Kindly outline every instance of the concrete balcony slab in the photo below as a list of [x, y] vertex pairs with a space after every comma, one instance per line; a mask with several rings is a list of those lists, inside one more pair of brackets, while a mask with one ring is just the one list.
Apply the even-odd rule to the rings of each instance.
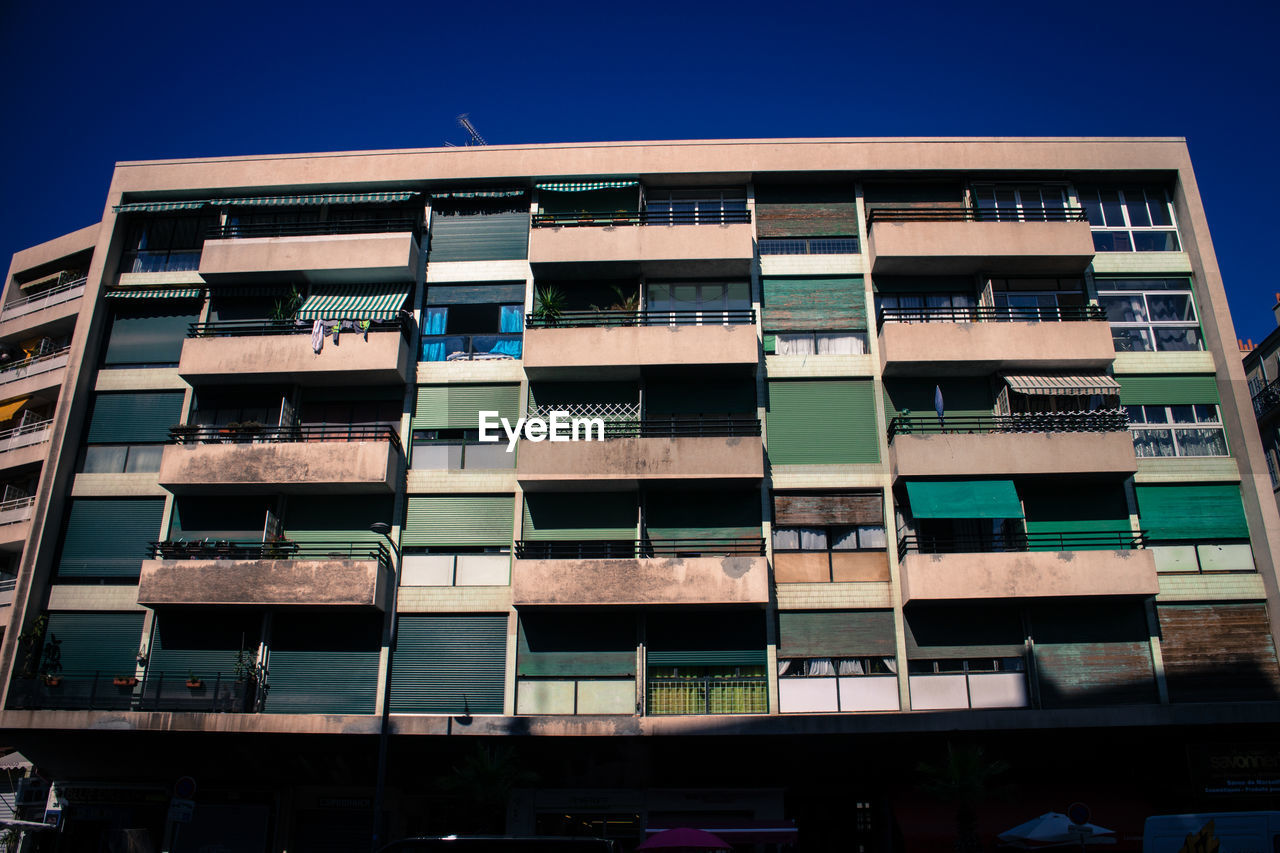
[[901, 562], [903, 601], [934, 601], [1131, 595], [1144, 596], [1158, 594], [1159, 588], [1153, 551], [1139, 550], [1098, 550], [933, 554], [908, 553]]
[[868, 232], [867, 253], [872, 272], [878, 274], [966, 274], [979, 272], [1000, 273], [1030, 272], [1049, 274], [1082, 273], [1095, 255], [1089, 223], [1083, 221], [1042, 222], [930, 221], [886, 222], [875, 222]]
[[1092, 372], [1106, 369], [1116, 357], [1109, 324], [1105, 321], [991, 322], [967, 323], [942, 322], [914, 323], [885, 322], [877, 335], [885, 376], [944, 376], [966, 374], [986, 374], [1007, 370]]
[[621, 438], [598, 441], [557, 442], [521, 440], [517, 449], [517, 480], [525, 490], [546, 491], [636, 489], [641, 482], [694, 480], [714, 482], [761, 480], [764, 472], [762, 439], [758, 436], [735, 437]]
[[182, 444], [165, 446], [159, 476], [159, 483], [174, 494], [232, 492], [239, 493], [296, 493], [319, 494], [359, 493], [392, 493], [404, 476], [404, 458], [399, 448], [387, 440], [341, 441]]
[[514, 561], [512, 578], [513, 602], [516, 606], [541, 605], [645, 605], [668, 604], [765, 604], [769, 596], [767, 559], [759, 556], [723, 556], [724, 557], [615, 559], [518, 559]]
[[147, 560], [143, 562], [138, 590], [138, 603], [147, 606], [182, 605], [314, 606], [384, 609], [384, 596], [388, 573], [377, 560], [337, 559], [322, 560], [312, 559], [213, 560], [186, 559], [182, 560]]
[[602, 266], [635, 271], [648, 275], [680, 274], [691, 276], [722, 274], [748, 274], [754, 255], [753, 229], [751, 223], [721, 225], [620, 225], [613, 227], [541, 227], [530, 230], [529, 259], [535, 272], [554, 273], [559, 268], [573, 264], [582, 274], [592, 274]]
[[206, 240], [200, 259], [199, 274], [209, 283], [247, 282], [277, 280], [284, 276], [296, 276], [312, 283], [338, 283], [413, 282], [418, 265], [418, 244], [411, 232], [323, 235], [222, 239]]
[[[363, 385], [404, 383], [409, 375], [410, 350], [406, 337], [396, 330], [363, 334], [340, 335], [338, 346], [327, 340], [320, 353], [313, 352], [310, 334], [264, 335], [188, 338], [184, 344], [177, 373], [190, 383], [215, 384], [285, 382], [307, 385]], [[0, 385], [0, 394], [7, 394]]]
[[895, 478], [928, 477], [1007, 477], [1029, 475], [1089, 474], [1132, 475], [1138, 468], [1131, 435], [1128, 431], [1113, 432], [941, 433], [895, 436], [889, 447], [891, 464]]
[[530, 328], [525, 331], [523, 361], [526, 373], [533, 379], [584, 378], [599, 376], [637, 375], [643, 367], [697, 367], [717, 365], [739, 365], [755, 367], [759, 358], [759, 344], [754, 325], [727, 325], [611, 326], [575, 328]]

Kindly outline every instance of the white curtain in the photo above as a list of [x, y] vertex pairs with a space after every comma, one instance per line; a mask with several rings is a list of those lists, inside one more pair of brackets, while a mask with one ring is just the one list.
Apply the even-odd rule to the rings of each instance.
[[777, 355], [811, 355], [816, 354], [813, 336], [809, 334], [777, 334], [775, 349]]
[[800, 550], [826, 550], [826, 535], [825, 531], [821, 529], [799, 528], [798, 530], [800, 537]]
[[867, 354], [867, 345], [865, 336], [860, 334], [818, 334], [817, 339], [817, 353], [825, 355], [856, 355]]
[[887, 545], [887, 539], [885, 529], [881, 526], [860, 526], [858, 530], [862, 548], [885, 548]]
[[798, 550], [800, 547], [799, 531], [789, 528], [779, 528], [774, 530], [773, 535], [773, 546], [775, 550]]
[[865, 670], [862, 660], [855, 658], [839, 659], [839, 675], [844, 676], [850, 676], [865, 675]]
[[885, 667], [893, 674], [897, 674], [897, 669], [896, 658], [892, 657], [885, 657], [881, 659]]
[[837, 673], [830, 659], [811, 659], [808, 661], [807, 676], [832, 676]]

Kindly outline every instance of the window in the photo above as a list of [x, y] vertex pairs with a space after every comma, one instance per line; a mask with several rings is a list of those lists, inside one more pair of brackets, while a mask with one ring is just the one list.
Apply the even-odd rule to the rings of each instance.
[[780, 355], [859, 355], [868, 353], [867, 337], [865, 332], [855, 332], [816, 331], [812, 332], [778, 332], [775, 336], [775, 354]]
[[960, 322], [967, 321], [975, 304], [974, 294], [964, 293], [898, 293], [894, 294], [876, 294], [877, 315], [885, 322]]
[[764, 666], [745, 665], [733, 666], [649, 666], [648, 671], [648, 690], [647, 713], [653, 715], [716, 714], [766, 713], [768, 709], [767, 683]]
[[143, 219], [130, 224], [126, 233], [125, 249], [120, 272], [128, 273], [192, 271], [198, 268], [203, 243], [208, 232], [217, 225], [217, 218], [208, 215]]
[[745, 281], [724, 282], [714, 281], [710, 282], [680, 282], [652, 283], [647, 286], [646, 307], [649, 313], [676, 312], [671, 318], [672, 324], [692, 321], [703, 323], [728, 323], [732, 318], [726, 311], [744, 312], [751, 309], [750, 283]]
[[1099, 303], [1107, 312], [1111, 327], [1116, 352], [1196, 351], [1204, 348], [1190, 283], [1188, 279], [1099, 279], [1095, 282], [1099, 295]]
[[425, 309], [423, 325], [422, 361], [493, 360], [508, 360], [522, 358], [523, 304], [473, 304], [432, 306]]
[[1088, 220], [1092, 227], [1095, 250], [1099, 252], [1126, 252], [1181, 251], [1175, 226], [1172, 205], [1165, 190], [1159, 187], [1130, 186], [1122, 188], [1081, 187], [1079, 195]]
[[85, 448], [81, 469], [81, 473], [135, 473], [159, 471], [163, 445], [157, 444], [135, 444], [133, 445], [92, 445]]
[[714, 189], [700, 188], [687, 190], [671, 189], [655, 189], [646, 191], [646, 223], [651, 224], [719, 224], [748, 222], [745, 192], [742, 188]]
[[1163, 406], [1153, 405], [1131, 405], [1126, 407], [1134, 442], [1136, 455], [1140, 458], [1185, 456], [1190, 457], [1229, 456], [1224, 430], [1217, 405], [1209, 404]]
[[758, 239], [759, 255], [798, 255], [821, 254], [858, 254], [860, 250], [858, 237], [762, 237]]
[[774, 551], [791, 552], [856, 551], [883, 551], [888, 547], [884, 525], [859, 525], [854, 526], [806, 527], [780, 527], [773, 530]]
[[780, 678], [849, 677], [894, 675], [897, 671], [896, 661], [893, 657], [873, 656], [872, 657], [812, 658], [779, 658], [778, 663], [778, 674]]
[[1063, 221], [1067, 204], [1065, 188], [1060, 186], [1016, 185], [989, 185], [973, 187], [973, 199], [982, 221]]
[[1002, 657], [998, 658], [954, 659], [918, 659], [909, 661], [908, 670], [911, 675], [945, 675], [1011, 672], [1022, 673], [1025, 669], [1025, 660], [1020, 657]]
[[1267, 449], [1264, 454], [1266, 459], [1271, 484], [1274, 490], [1280, 487], [1280, 478], [1277, 474], [1277, 469], [1275, 459], [1275, 451], [1272, 449]]
[[506, 439], [496, 442], [479, 442], [479, 429], [421, 429], [413, 431], [413, 449], [411, 469], [416, 470], [448, 470], [512, 468], [515, 464], [515, 452], [508, 453]]

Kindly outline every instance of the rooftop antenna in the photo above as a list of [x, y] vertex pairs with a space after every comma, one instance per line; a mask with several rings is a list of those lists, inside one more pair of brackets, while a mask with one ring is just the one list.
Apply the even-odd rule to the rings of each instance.
[[469, 146], [484, 146], [488, 144], [482, 136], [478, 132], [469, 119], [469, 114], [465, 113], [457, 116], [457, 121], [460, 127], [467, 131], [470, 137], [470, 141], [466, 144]]

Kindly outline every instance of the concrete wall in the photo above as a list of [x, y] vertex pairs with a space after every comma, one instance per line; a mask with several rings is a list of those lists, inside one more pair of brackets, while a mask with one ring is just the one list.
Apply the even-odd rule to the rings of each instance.
[[753, 225], [747, 224], [699, 225], [531, 228], [529, 244], [530, 264], [571, 264], [613, 262], [639, 262], [737, 260], [743, 272], [754, 256]]
[[381, 234], [359, 234], [211, 240], [205, 242], [198, 272], [209, 282], [263, 278], [284, 273], [295, 273], [312, 282], [333, 282], [346, 281], [362, 283], [399, 281], [413, 282], [418, 265], [418, 248], [412, 232]]
[[170, 444], [164, 448], [158, 481], [175, 494], [216, 492], [220, 487], [242, 493], [252, 492], [269, 493], [287, 492], [322, 493], [390, 493], [403, 478], [403, 454], [389, 441], [318, 441], [289, 443]]
[[929, 554], [909, 553], [901, 563], [902, 602], [916, 600], [951, 600], [1128, 595], [1155, 595], [1159, 590], [1154, 557], [1148, 550], [1083, 550], [1051, 552]]
[[340, 606], [383, 609], [386, 573], [375, 560], [147, 560], [143, 562], [138, 590], [138, 603], [148, 606], [177, 605]]
[[665, 480], [695, 480], [758, 479], [763, 478], [763, 446], [761, 437], [718, 438], [687, 437], [683, 438], [623, 438], [600, 441], [557, 442], [520, 440], [517, 459], [517, 478], [525, 489], [550, 489], [602, 483], [618, 489], [633, 487], [640, 481]]
[[880, 354], [885, 376], [943, 376], [962, 373], [972, 375], [1002, 370], [1023, 369], [1030, 371], [1065, 370], [1097, 371], [1107, 368], [1116, 357], [1109, 324], [1105, 321], [1072, 322], [885, 323], [879, 333]]
[[1095, 255], [1089, 222], [922, 222], [877, 222], [868, 230], [867, 251], [872, 272], [879, 274], [963, 274], [981, 271], [989, 273], [1082, 273]]
[[552, 329], [527, 329], [524, 334], [523, 365], [531, 378], [550, 378], [589, 370], [595, 375], [610, 367], [723, 365], [730, 364], [757, 365], [760, 349], [754, 325], [603, 327]]
[[47, 455], [51, 428], [45, 428], [17, 435], [5, 440], [0, 440], [0, 470], [41, 463]]
[[896, 436], [890, 444], [890, 459], [895, 477], [1002, 476], [1091, 473], [1132, 474], [1138, 469], [1130, 432], [1100, 433], [952, 433]]
[[179, 365], [179, 376], [193, 383], [290, 382], [306, 385], [350, 385], [403, 383], [408, 375], [409, 346], [399, 331], [369, 333], [367, 341], [357, 333], [341, 335], [337, 347], [327, 338], [320, 353], [313, 352], [310, 334], [227, 337], [190, 338], [185, 341]]
[[516, 605], [620, 605], [754, 603], [765, 604], [769, 598], [769, 583], [766, 559], [762, 557], [720, 557], [674, 558], [639, 559], [533, 560], [515, 560], [513, 567], [513, 600]]

